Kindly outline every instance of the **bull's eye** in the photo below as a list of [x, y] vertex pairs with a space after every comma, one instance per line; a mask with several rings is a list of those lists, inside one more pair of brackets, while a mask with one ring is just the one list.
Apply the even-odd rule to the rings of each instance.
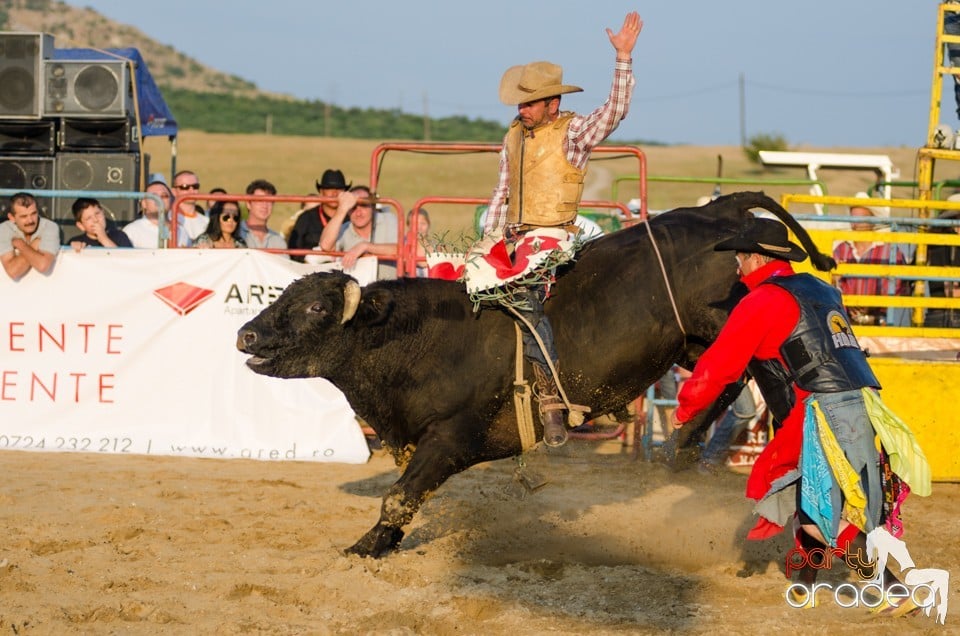
[[325, 310], [323, 305], [319, 302], [315, 302], [308, 307], [307, 310], [308, 313], [317, 314], [323, 314]]

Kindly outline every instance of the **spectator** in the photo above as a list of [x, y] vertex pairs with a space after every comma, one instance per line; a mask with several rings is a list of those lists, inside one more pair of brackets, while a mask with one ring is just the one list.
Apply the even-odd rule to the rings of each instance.
[[21, 192], [10, 196], [7, 209], [7, 221], [0, 223], [0, 259], [7, 274], [12, 280], [19, 280], [32, 269], [42, 274], [48, 274], [53, 268], [60, 245], [60, 231], [57, 225], [49, 220], [40, 216], [36, 200], [33, 195]]
[[[273, 202], [260, 200], [247, 200], [248, 211], [247, 219], [240, 224], [240, 237], [248, 247], [255, 248], [287, 249], [287, 242], [280, 233], [270, 229], [267, 225], [273, 210]], [[263, 179], [256, 179], [246, 187], [246, 194], [260, 196], [275, 196], [277, 192], [276, 187], [271, 183]]]
[[[838, 263], [877, 264], [905, 265], [912, 260], [912, 254], [906, 246], [884, 242], [844, 240], [834, 247], [833, 254]], [[908, 281], [890, 278], [840, 276], [836, 282], [843, 295], [910, 295], [912, 288]], [[885, 325], [909, 326], [910, 321], [909, 309], [903, 308], [865, 307], [848, 307], [847, 311], [855, 324], [868, 325]], [[855, 217], [889, 217], [889, 208], [855, 205], [850, 207], [850, 216]], [[855, 231], [889, 231], [889, 227], [882, 227], [878, 224], [852, 221], [850, 228]], [[858, 192], [854, 197], [861, 198], [871, 198], [864, 192]]]
[[206, 232], [198, 237], [193, 246], [200, 248], [244, 248], [247, 244], [239, 237], [240, 214], [239, 203], [218, 201], [209, 210], [209, 224]]
[[414, 211], [412, 209], [407, 216], [407, 231], [416, 233], [412, 239], [415, 243], [417, 264], [416, 269], [416, 275], [419, 277], [428, 277], [428, 267], [422, 262], [426, 255], [426, 241], [431, 225], [431, 221], [429, 213], [426, 209], [420, 208], [417, 212], [416, 219], [413, 218]]
[[[220, 187], [213, 187], [208, 193], [212, 195], [221, 194], [228, 194], [224, 188]], [[208, 209], [214, 205], [215, 201], [211, 200], [207, 200], [207, 205]], [[210, 215], [208, 211], [208, 219]]]
[[[141, 217], [123, 227], [124, 233], [128, 236], [133, 246], [137, 248], [151, 248], [166, 247], [162, 242], [168, 238], [170, 233], [168, 210], [174, 198], [171, 190], [158, 174], [153, 176], [145, 191], [158, 197], [163, 203], [158, 207], [156, 201], [151, 197], [142, 197], [140, 205]], [[179, 226], [178, 231], [179, 239], [178, 244], [187, 240], [184, 229]]]
[[[339, 202], [336, 200], [330, 203], [321, 203], [315, 206], [303, 209], [299, 214], [289, 235], [289, 248], [294, 249], [314, 249], [319, 245], [324, 228], [337, 212]], [[343, 192], [347, 191], [350, 187], [341, 171], [337, 169], [329, 169], [324, 171], [320, 180], [315, 183], [321, 197], [338, 197]], [[295, 260], [304, 262], [304, 256], [291, 256]]]
[[392, 213], [374, 212], [375, 199], [367, 186], [358, 185], [340, 194], [336, 212], [323, 229], [320, 241], [320, 248], [324, 251], [344, 251], [342, 262], [345, 270], [352, 269], [359, 257], [366, 255], [374, 255], [378, 257], [378, 279], [395, 279], [397, 276], [396, 263], [384, 263], [380, 257], [390, 257], [393, 261], [398, 250], [397, 239], [398, 230], [396, 217]]
[[413, 210], [408, 213], [408, 225], [410, 230], [416, 232], [416, 236], [421, 239], [425, 238], [428, 234], [431, 226], [431, 219], [428, 211], [424, 208], [420, 208], [417, 212], [417, 217], [415, 223], [412, 222]]
[[70, 245], [77, 253], [86, 247], [115, 247], [128, 248], [133, 246], [128, 236], [114, 225], [112, 221], [107, 220], [100, 203], [97, 199], [89, 198], [77, 198], [71, 207], [77, 227], [81, 230], [81, 234], [70, 241]]
[[[184, 246], [178, 240], [178, 246], [189, 247], [200, 235], [206, 231], [208, 223], [208, 218], [202, 206], [198, 204], [197, 200], [182, 201], [178, 207], [178, 214], [177, 221], [178, 225], [183, 225], [188, 240]], [[173, 188], [176, 195], [198, 194], [200, 187], [199, 179], [193, 171], [183, 170], [174, 175]]]
[[[928, 247], [927, 258], [928, 265], [937, 266], [960, 267], [960, 246], [952, 245], [932, 245]], [[960, 309], [934, 308], [927, 310], [924, 325], [931, 327], [945, 327], [956, 328], [960, 327]], [[929, 281], [929, 292], [932, 297], [960, 298], [960, 281], [954, 280]], [[940, 219], [960, 219], [960, 210], [947, 210], [938, 215]], [[955, 234], [960, 233], [960, 225], [945, 228], [936, 228], [933, 232]], [[960, 200], [960, 195], [952, 195], [947, 199], [954, 201]]]

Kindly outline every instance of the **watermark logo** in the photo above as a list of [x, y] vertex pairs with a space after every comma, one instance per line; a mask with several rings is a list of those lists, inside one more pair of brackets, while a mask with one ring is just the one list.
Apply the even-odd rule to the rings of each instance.
[[[813, 607], [817, 606], [817, 592], [826, 591], [832, 595], [834, 603], [841, 607], [863, 607], [876, 611], [886, 611], [888, 607], [891, 615], [899, 615], [915, 610], [922, 611], [928, 617], [936, 610], [935, 619], [941, 625], [945, 624], [948, 602], [949, 573], [941, 569], [916, 567], [904, 542], [892, 536], [885, 528], [880, 527], [867, 534], [866, 552], [859, 550], [849, 552], [836, 548], [817, 548], [806, 551], [792, 549], [786, 557], [786, 573], [788, 577], [803, 568], [830, 569], [837, 559], [856, 572], [861, 580], [857, 583], [842, 583], [835, 587], [829, 583], [791, 584], [785, 592], [785, 601], [793, 608]], [[890, 556], [898, 563], [901, 581], [884, 586], [883, 579]]]

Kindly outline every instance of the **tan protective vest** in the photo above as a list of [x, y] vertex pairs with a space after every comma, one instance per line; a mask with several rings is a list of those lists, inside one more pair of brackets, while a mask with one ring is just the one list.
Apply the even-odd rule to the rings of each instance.
[[511, 225], [519, 224], [533, 226], [561, 226], [572, 224], [576, 217], [582, 193], [586, 168], [580, 169], [569, 163], [564, 152], [564, 141], [573, 112], [565, 112], [554, 122], [534, 129], [530, 134], [516, 119], [511, 126], [506, 141], [509, 170], [509, 193], [507, 223]]

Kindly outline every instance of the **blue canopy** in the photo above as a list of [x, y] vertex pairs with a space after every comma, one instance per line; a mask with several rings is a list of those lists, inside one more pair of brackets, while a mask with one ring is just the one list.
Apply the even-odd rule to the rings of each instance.
[[68, 49], [53, 49], [53, 59], [62, 60], [115, 60], [121, 58], [133, 61], [136, 69], [135, 76], [141, 136], [159, 136], [176, 137], [178, 128], [175, 120], [152, 77], [138, 49], [132, 48], [99, 49], [81, 48], [70, 48]]

